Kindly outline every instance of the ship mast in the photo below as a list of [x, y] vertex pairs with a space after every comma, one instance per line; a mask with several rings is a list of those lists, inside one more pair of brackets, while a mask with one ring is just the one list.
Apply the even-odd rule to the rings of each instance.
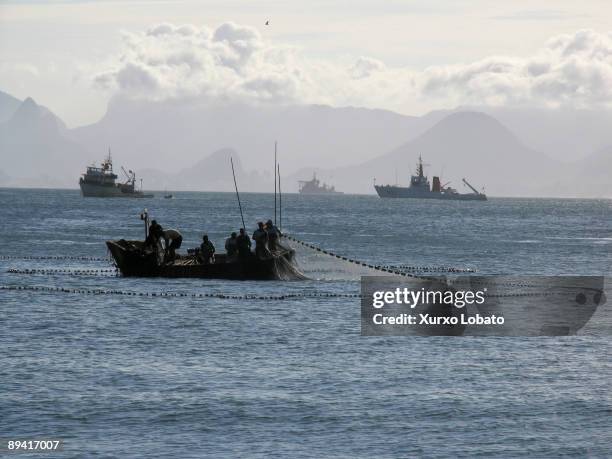
[[274, 225], [276, 225], [277, 207], [277, 175], [278, 171], [277, 164], [277, 141], [275, 141], [274, 148]]

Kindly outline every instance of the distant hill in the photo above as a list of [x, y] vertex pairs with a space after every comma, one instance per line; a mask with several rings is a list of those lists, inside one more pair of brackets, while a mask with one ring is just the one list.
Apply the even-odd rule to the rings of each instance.
[[317, 105], [297, 106], [263, 106], [257, 107], [229, 102], [185, 101], [176, 100], [161, 102], [132, 101], [116, 99], [109, 106], [107, 114], [97, 123], [72, 130], [71, 137], [92, 151], [110, 145], [125, 162], [175, 172], [190, 166], [201, 159], [203, 152], [230, 147], [240, 152], [245, 169], [261, 171], [272, 169], [274, 142], [278, 140], [279, 158], [287, 173], [292, 173], [300, 168], [313, 166], [331, 168], [367, 160], [423, 132], [439, 119], [437, 115], [423, 118], [403, 116], [389, 111], [347, 107], [337, 108]]
[[534, 149], [545, 153], [552, 158], [567, 162], [574, 162], [585, 158], [593, 152], [612, 144], [612, 114], [611, 110], [589, 109], [571, 109], [567, 108], [553, 109], [511, 108], [483, 108], [478, 109], [497, 119], [520, 138], [522, 142]]
[[[396, 170], [400, 184], [407, 186], [419, 155], [431, 166], [425, 169], [429, 176], [438, 175], [460, 191], [464, 191], [461, 179], [465, 177], [477, 188], [485, 187], [487, 193], [500, 196], [507, 195], [513, 196], [547, 194], [552, 193], [547, 180], [563, 175], [566, 169], [564, 165], [523, 145], [516, 136], [491, 116], [477, 112], [460, 112], [450, 114], [420, 136], [376, 158], [355, 166], [327, 171], [337, 188], [347, 192], [374, 193], [373, 180], [380, 184], [395, 183]], [[328, 177], [324, 174], [320, 174], [323, 179]]]
[[[53, 113], [30, 98], [22, 101], [0, 92], [1, 112], [11, 114], [0, 126], [0, 150], [3, 158], [1, 182], [3, 186], [47, 186], [75, 188], [86, 165], [100, 161], [110, 146], [116, 164], [135, 170], [147, 189], [232, 191], [233, 183], [228, 158], [234, 156], [240, 189], [244, 191], [269, 191], [272, 187], [274, 141], [278, 140], [284, 192], [297, 192], [299, 180], [311, 178], [314, 169], [320, 179], [334, 185], [340, 191], [356, 193], [374, 193], [372, 182], [393, 183], [407, 184], [420, 154], [429, 165], [428, 176], [439, 175], [461, 191], [466, 191], [460, 180], [464, 177], [478, 188], [484, 187], [489, 195], [517, 196], [611, 197], [612, 135], [595, 112], [580, 112], [578, 127], [571, 128], [570, 116], [565, 112], [542, 112], [543, 120], [526, 110], [495, 109], [524, 135], [518, 135], [489, 113], [462, 110], [436, 111], [421, 117], [409, 117], [382, 110], [317, 106], [249, 106], [226, 101], [173, 101], [153, 102], [116, 99], [110, 104], [108, 112], [98, 123], [71, 130]], [[523, 136], [533, 139], [537, 144], [566, 145], [564, 153], [552, 157], [527, 144]], [[572, 151], [601, 143], [578, 160], [570, 161]], [[592, 134], [592, 138], [582, 139], [580, 132]]]
[[270, 191], [275, 183], [271, 176], [261, 175], [256, 172], [248, 172], [243, 168], [241, 158], [238, 152], [230, 148], [225, 148], [216, 151], [198, 161], [190, 167], [183, 169], [177, 173], [166, 172], [158, 169], [143, 169], [138, 171], [139, 177], [145, 178], [144, 187], [148, 189], [180, 191], [181, 190], [206, 191], [234, 191], [234, 185], [230, 161], [230, 157], [233, 158], [236, 177], [240, 188], [244, 191]]
[[20, 100], [4, 92], [0, 91], [0, 123], [4, 122], [11, 118], [18, 108], [21, 103]]
[[74, 186], [83, 167], [83, 148], [76, 143], [67, 139], [64, 135], [66, 128], [63, 122], [47, 109], [39, 105], [31, 98], [26, 98], [17, 108], [11, 117], [5, 122], [0, 124], [0, 149], [3, 153], [3, 162], [2, 167], [5, 174], [10, 177], [9, 183], [16, 185], [47, 186]]
[[608, 198], [612, 199], [612, 145], [592, 153], [583, 160], [571, 164], [570, 171], [567, 175], [569, 179], [568, 182], [580, 192], [576, 195], [583, 196], [588, 196]]

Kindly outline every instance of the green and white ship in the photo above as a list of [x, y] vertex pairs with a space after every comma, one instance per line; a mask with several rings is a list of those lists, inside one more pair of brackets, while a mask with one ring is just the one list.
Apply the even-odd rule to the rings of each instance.
[[116, 197], [149, 198], [154, 196], [151, 194], [145, 194], [142, 190], [142, 178], [140, 189], [136, 189], [135, 185], [136, 181], [136, 174], [131, 170], [127, 171], [122, 166], [122, 170], [127, 179], [125, 183], [115, 183], [118, 177], [113, 171], [113, 167], [111, 155], [109, 149], [109, 154], [102, 162], [100, 167], [96, 167], [95, 164], [87, 167], [86, 173], [80, 178], [79, 183], [82, 195], [85, 197]]

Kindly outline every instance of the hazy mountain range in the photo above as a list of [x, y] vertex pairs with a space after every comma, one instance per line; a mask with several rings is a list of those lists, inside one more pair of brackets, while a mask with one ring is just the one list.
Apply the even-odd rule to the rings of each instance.
[[234, 103], [177, 100], [156, 102], [113, 99], [104, 117], [96, 124], [70, 129], [49, 110], [29, 98], [22, 101], [0, 91], [0, 186], [28, 186], [77, 187], [78, 178], [88, 164], [100, 161], [111, 146], [116, 168], [120, 165], [136, 170], [146, 189], [230, 191], [233, 187], [228, 157], [233, 156], [241, 188], [246, 191], [271, 191], [272, 185], [274, 140], [278, 140], [278, 153], [286, 191], [297, 191], [297, 180], [310, 178], [315, 169], [320, 177], [346, 192], [373, 193], [372, 182], [386, 183], [407, 183], [419, 154], [431, 167], [427, 168], [428, 175], [439, 175], [461, 191], [461, 178], [465, 177], [477, 187], [485, 187], [488, 194], [500, 196], [612, 197], [612, 130], [608, 129], [612, 118], [609, 113], [589, 111], [465, 108], [449, 111], [437, 111], [421, 117], [410, 117], [383, 110], [318, 106], [252, 106]]

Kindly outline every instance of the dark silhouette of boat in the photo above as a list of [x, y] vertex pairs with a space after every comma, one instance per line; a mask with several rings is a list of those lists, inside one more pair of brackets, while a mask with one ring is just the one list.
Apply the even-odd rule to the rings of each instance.
[[464, 178], [463, 183], [472, 190], [472, 193], [460, 193], [446, 184], [441, 184], [440, 178], [436, 176], [433, 177], [433, 185], [430, 185], [428, 178], [424, 174], [424, 166], [420, 155], [417, 164], [417, 174], [411, 176], [410, 187], [403, 187], [396, 185], [374, 185], [377, 194], [382, 198], [412, 198], [429, 199], [454, 200], [487, 201], [486, 195], [475, 188]]
[[260, 258], [254, 254], [244, 258], [234, 258], [230, 259], [224, 254], [215, 255], [215, 262], [211, 264], [203, 264], [196, 255], [178, 255], [173, 261], [163, 261], [163, 252], [145, 248], [143, 241], [130, 241], [122, 239], [113, 241], [107, 241], [106, 244], [112, 255], [118, 268], [123, 276], [133, 277], [202, 278], [240, 280], [286, 280], [305, 279], [304, 275], [298, 270], [294, 263], [295, 250], [283, 247], [276, 251], [270, 252], [268, 256]]

